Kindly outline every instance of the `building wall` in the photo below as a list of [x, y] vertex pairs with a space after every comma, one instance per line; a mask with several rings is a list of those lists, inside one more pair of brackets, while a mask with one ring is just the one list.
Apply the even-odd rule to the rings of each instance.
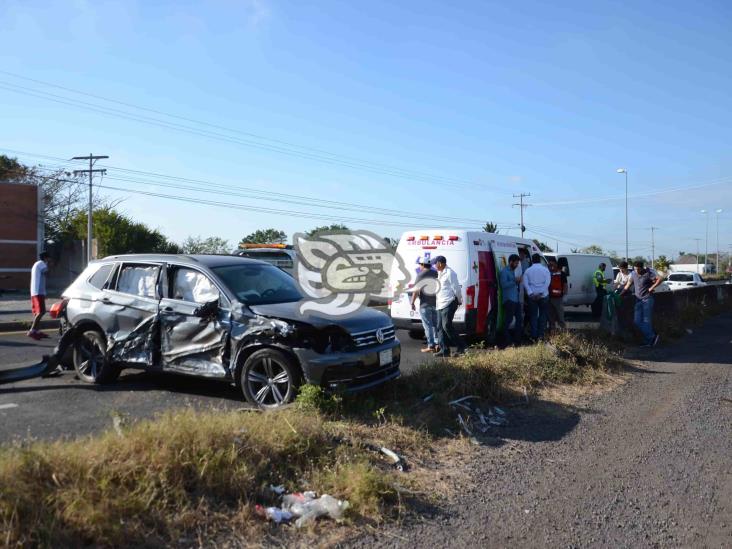
[[30, 270], [43, 244], [43, 221], [40, 214], [40, 189], [33, 185], [9, 183], [2, 182], [0, 186], [0, 289], [28, 289], [30, 281]]

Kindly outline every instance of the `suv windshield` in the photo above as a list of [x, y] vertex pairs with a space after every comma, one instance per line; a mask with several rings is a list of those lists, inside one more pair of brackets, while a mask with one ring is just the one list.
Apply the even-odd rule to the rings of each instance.
[[250, 305], [269, 304], [299, 301], [303, 297], [294, 279], [278, 268], [271, 265], [255, 264], [235, 265], [216, 267], [212, 269], [240, 302]]

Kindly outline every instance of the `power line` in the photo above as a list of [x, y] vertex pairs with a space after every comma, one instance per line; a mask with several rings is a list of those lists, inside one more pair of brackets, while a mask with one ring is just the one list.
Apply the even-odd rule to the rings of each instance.
[[[267, 213], [280, 214], [311, 219], [318, 219], [334, 221], [362, 223], [386, 226], [401, 227], [399, 226], [413, 227], [413, 224], [384, 220], [347, 217], [329, 214], [323, 214], [267, 208], [204, 199], [164, 194], [106, 185], [97, 185], [97, 187], [117, 191], [146, 196], [162, 198], [203, 205], [217, 206], [232, 209], [252, 211]], [[475, 226], [451, 226], [446, 228], [461, 229], [475, 229]]]
[[[0, 89], [38, 98], [106, 115], [138, 122], [225, 142], [333, 165], [355, 169], [388, 176], [456, 187], [464, 187], [488, 189], [484, 185], [395, 167], [364, 160], [360, 160], [325, 151], [317, 153], [310, 148], [296, 145], [270, 144], [257, 141], [253, 138], [244, 139], [214, 131], [198, 128], [126, 111], [19, 85], [11, 82], [0, 82]], [[154, 112], [162, 112], [144, 107], [132, 106], [137, 109]], [[104, 98], [103, 100], [121, 104], [132, 105]], [[197, 124], [216, 127], [205, 122], [196, 121]], [[239, 131], [228, 130], [245, 135], [257, 135]], [[174, 118], [185, 119], [176, 115], [163, 114]], [[73, 93], [88, 95], [84, 92], [73, 90]], [[275, 143], [279, 140], [269, 140]], [[302, 150], [293, 149], [297, 147]]]
[[[346, 210], [361, 212], [365, 210], [377, 215], [393, 216], [402, 218], [425, 219], [424, 213], [418, 213], [394, 209], [380, 208], [362, 204], [316, 198], [308, 196], [274, 192], [269, 190], [264, 191], [248, 187], [237, 186], [233, 188], [240, 192], [235, 192], [230, 184], [215, 183], [211, 181], [111, 166], [105, 166], [113, 175], [107, 175], [107, 179], [126, 182], [178, 188], [200, 192], [205, 192], [209, 188], [220, 194], [263, 200], [290, 203], [303, 206], [322, 207], [335, 207]], [[125, 173], [138, 174], [173, 181], [201, 185], [205, 187], [188, 187], [177, 184], [173, 185], [169, 183], [120, 177], [113, 174], [118, 171]], [[432, 215], [428, 217], [432, 221], [468, 223], [482, 224], [483, 220], [452, 216], [438, 216]], [[8, 149], [0, 149], [13, 153], [62, 162], [69, 162], [62, 158]], [[514, 225], [509, 223], [499, 224], [499, 228], [506, 228]], [[62, 169], [60, 165], [55, 169]]]
[[[362, 162], [369, 165], [385, 167], [413, 174], [434, 177], [429, 173], [403, 169], [355, 157], [332, 152], [322, 149], [299, 144], [237, 129], [170, 113], [163, 111], [118, 100], [49, 82], [24, 76], [0, 69], [0, 73], [18, 79], [54, 88], [103, 101], [144, 111], [187, 122], [249, 137], [303, 150], [358, 162]], [[462, 183], [466, 183], [459, 180], [453, 180]], [[441, 177], [440, 179], [450, 180]], [[16, 86], [18, 84], [9, 84]]]

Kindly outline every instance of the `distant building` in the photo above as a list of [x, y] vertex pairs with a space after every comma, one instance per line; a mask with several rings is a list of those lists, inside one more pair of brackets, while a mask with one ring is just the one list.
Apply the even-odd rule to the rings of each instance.
[[710, 263], [702, 264], [697, 263], [697, 256], [690, 254], [684, 254], [677, 259], [675, 263], [669, 265], [669, 272], [695, 272], [702, 275], [705, 274], [711, 274], [716, 272], [716, 268], [714, 264]]
[[28, 289], [30, 284], [30, 274], [31, 268], [43, 246], [44, 240], [44, 225], [42, 217], [42, 190], [34, 185], [3, 182], [0, 185], [0, 289]]

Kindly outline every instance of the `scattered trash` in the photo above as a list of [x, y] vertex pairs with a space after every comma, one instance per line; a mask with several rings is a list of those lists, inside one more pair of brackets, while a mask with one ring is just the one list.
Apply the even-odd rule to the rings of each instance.
[[[486, 413], [474, 403], [469, 403], [468, 401], [479, 397], [469, 396], [454, 400], [449, 403], [455, 410], [459, 409], [457, 416], [457, 421], [460, 428], [468, 437], [474, 438], [475, 431], [485, 434], [494, 427], [505, 427], [508, 423], [507, 412], [503, 409], [496, 406], [489, 406]], [[446, 429], [450, 433], [452, 432]]]
[[423, 402], [427, 402], [433, 399], [434, 395], [435, 394], [431, 394], [426, 396], [422, 399]]
[[403, 473], [406, 469], [406, 464], [402, 458], [390, 449], [383, 447], [378, 449], [384, 454], [391, 459], [393, 464], [394, 468]]
[[449, 403], [450, 405], [454, 405], [463, 401], [471, 399], [477, 399], [480, 397], [471, 395], [472, 396], [468, 396], [457, 399], [450, 402]]
[[300, 528], [315, 521], [318, 517], [327, 516], [337, 521], [341, 520], [344, 513], [349, 508], [349, 503], [346, 501], [339, 500], [327, 494], [323, 494], [320, 498], [309, 500], [307, 502], [297, 505], [297, 511], [294, 507], [291, 512], [296, 515], [301, 515], [295, 523], [296, 528]]
[[460, 427], [464, 430], [467, 435], [472, 437], [473, 435], [472, 431], [469, 429], [466, 423], [461, 414], [458, 413], [458, 420]]
[[272, 521], [278, 524], [284, 521], [290, 521], [293, 515], [288, 511], [275, 507], [267, 507], [265, 508], [260, 505], [255, 505], [255, 512], [260, 516], [267, 519]]
[[[348, 501], [337, 499], [327, 494], [318, 497], [315, 491], [307, 491], [283, 495], [281, 507], [264, 507], [260, 505], [255, 505], [255, 511], [258, 516], [276, 523], [288, 522], [296, 517], [295, 526], [299, 528], [313, 522], [320, 517], [326, 516], [337, 521], [341, 520], [345, 512], [349, 507]], [[280, 490], [283, 486], [270, 486], [271, 491], [281, 494]]]
[[122, 420], [120, 416], [116, 415], [114, 415], [112, 419], [113, 425], [113, 427], [116, 433], [119, 437], [124, 437], [124, 434], [122, 430]]
[[286, 490], [284, 486], [282, 485], [277, 486], [271, 485], [270, 484], [269, 488], [271, 491], [278, 495], [280, 495], [284, 494]]
[[687, 330], [685, 330], [688, 335], [692, 335], [693, 334], [693, 330], [688, 328], [685, 329]]

